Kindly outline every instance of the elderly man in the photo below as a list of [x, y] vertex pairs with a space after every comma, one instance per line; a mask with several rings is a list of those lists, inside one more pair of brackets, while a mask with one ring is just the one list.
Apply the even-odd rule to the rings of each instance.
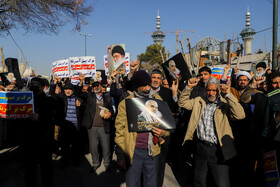
[[[212, 174], [214, 182], [217, 186], [221, 186], [225, 187], [230, 186], [229, 179], [229, 168], [225, 161], [232, 158], [237, 154], [234, 147], [232, 131], [228, 119], [237, 120], [242, 119], [246, 116], [243, 109], [236, 99], [230, 92], [230, 86], [223, 85], [221, 90], [219, 80], [215, 78], [211, 78], [205, 83], [206, 91], [205, 97], [197, 97], [193, 99], [190, 99], [191, 90], [198, 84], [199, 79], [195, 78], [188, 79], [188, 86], [183, 90], [178, 102], [179, 106], [188, 110], [192, 110], [192, 112], [185, 137], [184, 142], [188, 140], [196, 140], [196, 144], [194, 174], [194, 187], [206, 186], [207, 182], [207, 175], [209, 171]], [[219, 96], [222, 90], [224, 97]]]
[[[98, 147], [100, 142], [103, 153], [102, 155], [104, 159], [104, 165], [107, 172], [111, 169], [110, 164], [111, 164], [110, 151], [110, 122], [112, 118], [113, 113], [112, 102], [110, 97], [102, 93], [101, 83], [97, 81], [92, 84], [93, 89], [93, 93], [88, 93], [86, 103], [85, 110], [83, 118], [83, 124], [88, 130], [89, 143], [90, 147], [90, 151], [92, 158], [93, 166], [90, 171], [91, 173], [95, 173], [98, 168], [99, 168], [101, 164], [100, 162], [99, 151]], [[104, 115], [100, 115], [103, 113], [102, 110], [104, 111]]]
[[[118, 109], [118, 113], [115, 124], [116, 130], [116, 134], [115, 141], [118, 147], [116, 151], [118, 158], [117, 164], [123, 168], [126, 168], [127, 163], [129, 166], [127, 167], [126, 178], [126, 185], [130, 187], [138, 187], [140, 184], [141, 174], [143, 174], [143, 183], [144, 187], [148, 187], [149, 186], [153, 187], [157, 186], [158, 159], [160, 151], [160, 145], [158, 142], [154, 142], [155, 137], [164, 137], [169, 135], [168, 131], [163, 130], [153, 127], [152, 132], [129, 132], [128, 129], [127, 113], [126, 109], [125, 100], [123, 100], [119, 105]], [[159, 95], [155, 94], [151, 95], [150, 91], [151, 87], [151, 79], [148, 73], [144, 70], [140, 70], [135, 72], [131, 80], [134, 86], [134, 92], [126, 98], [150, 98], [161, 99]]]

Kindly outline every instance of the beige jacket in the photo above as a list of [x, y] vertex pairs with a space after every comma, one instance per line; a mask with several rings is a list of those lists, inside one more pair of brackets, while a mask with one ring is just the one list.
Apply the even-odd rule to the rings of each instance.
[[[132, 164], [134, 151], [136, 143], [137, 136], [137, 132], [129, 132], [128, 127], [127, 117], [125, 99], [124, 100], [120, 102], [118, 109], [118, 115], [117, 115], [115, 123], [116, 131], [115, 141], [117, 145], [116, 153], [119, 159], [125, 157], [130, 164]], [[160, 151], [160, 145], [158, 144], [153, 144], [153, 156], [159, 155]], [[155, 94], [154, 93], [154, 98], [157, 99], [162, 100], [162, 99], [159, 95]], [[134, 94], [131, 94], [131, 95], [126, 98], [135, 98]], [[170, 134], [167, 130], [165, 136], [169, 136]]]
[[[231, 127], [229, 123], [229, 119], [232, 120], [239, 120], [245, 118], [245, 113], [242, 106], [238, 102], [236, 98], [231, 94], [230, 94], [225, 98], [220, 97], [222, 101], [218, 102], [216, 110], [214, 114], [214, 120], [217, 134], [220, 146], [221, 146], [224, 157], [226, 160], [231, 158], [236, 155], [236, 153], [233, 140], [233, 136]], [[185, 88], [182, 92], [178, 101], [179, 106], [188, 110], [192, 110], [192, 113], [189, 122], [186, 134], [184, 140], [184, 142], [188, 140], [193, 140], [196, 129], [200, 119], [201, 119], [206, 103], [204, 99], [200, 97], [197, 97], [193, 99], [188, 98], [190, 97], [191, 89]]]

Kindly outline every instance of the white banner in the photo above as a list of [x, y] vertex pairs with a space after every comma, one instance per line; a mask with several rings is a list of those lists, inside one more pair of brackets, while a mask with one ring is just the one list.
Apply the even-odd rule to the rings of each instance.
[[85, 75], [85, 77], [91, 77], [95, 76], [96, 72], [95, 56], [84, 56], [82, 57], [71, 57], [69, 58], [70, 68], [70, 73], [71, 83], [74, 84], [80, 83], [79, 82], [79, 74], [81, 73]]
[[68, 59], [63, 59], [65, 60], [59, 60], [52, 63], [52, 74], [55, 75], [56, 75], [61, 78], [65, 78], [69, 77], [69, 63]]
[[104, 67], [105, 71], [105, 75], [108, 76], [109, 76], [109, 70], [108, 57], [107, 55], [104, 55], [104, 65], [105, 69]]
[[125, 67], [126, 70], [126, 74], [129, 74], [130, 70], [130, 54], [129, 53], [125, 53], [125, 65], [126, 69]]

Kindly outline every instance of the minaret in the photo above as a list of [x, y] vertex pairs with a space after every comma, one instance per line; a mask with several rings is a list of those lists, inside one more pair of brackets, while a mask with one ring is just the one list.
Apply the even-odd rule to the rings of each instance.
[[152, 36], [154, 42], [158, 44], [161, 44], [163, 41], [165, 37], [165, 35], [160, 29], [160, 18], [159, 11], [158, 9], [158, 14], [156, 20], [156, 30], [152, 33], [151, 37]]
[[244, 40], [244, 54], [247, 55], [251, 54], [251, 49], [252, 51], [251, 45], [252, 41], [254, 38], [254, 36], [256, 33], [254, 29], [250, 27], [250, 17], [251, 15], [249, 11], [249, 7], [248, 7], [246, 15], [246, 27], [244, 28], [240, 34], [242, 37], [243, 42]]

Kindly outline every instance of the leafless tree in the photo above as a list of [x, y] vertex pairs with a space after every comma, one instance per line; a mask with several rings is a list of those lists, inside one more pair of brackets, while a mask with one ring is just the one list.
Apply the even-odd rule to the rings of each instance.
[[79, 31], [82, 25], [87, 25], [85, 19], [93, 10], [93, 6], [86, 4], [85, 0], [0, 0], [0, 32], [8, 28], [16, 27], [16, 26], [20, 25], [27, 31], [39, 32], [50, 33], [57, 33], [60, 27], [67, 23], [71, 22], [75, 25], [75, 29]]

